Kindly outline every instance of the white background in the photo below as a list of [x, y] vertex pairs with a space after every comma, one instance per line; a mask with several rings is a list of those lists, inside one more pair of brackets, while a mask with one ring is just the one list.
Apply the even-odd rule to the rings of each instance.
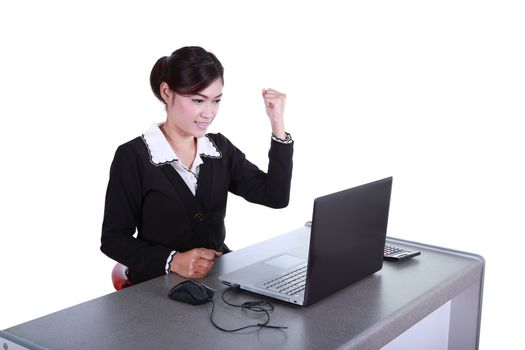
[[227, 242], [234, 250], [301, 226], [310, 217], [313, 197], [384, 177], [395, 176], [388, 235], [481, 254], [487, 260], [481, 338], [481, 349], [510, 348], [520, 340], [521, 325], [508, 319], [525, 311], [520, 287], [525, 188], [523, 120], [525, 113], [525, 11], [521, 1], [330, 1], [102, 1], [3, 1], [0, 7], [0, 207], [0, 330], [111, 292], [110, 271], [114, 263], [98, 250], [108, 172], [116, 147], [145, 131], [152, 122], [164, 121], [164, 109], [149, 90], [149, 72], [156, 59], [184, 45], [200, 45], [217, 54], [225, 67], [224, 96], [220, 113], [210, 131], [224, 133], [257, 164], [265, 169], [270, 130], [259, 92], [265, 86], [287, 92], [287, 128], [296, 141], [293, 185], [289, 207], [278, 211], [251, 205], [231, 195], [227, 219]]

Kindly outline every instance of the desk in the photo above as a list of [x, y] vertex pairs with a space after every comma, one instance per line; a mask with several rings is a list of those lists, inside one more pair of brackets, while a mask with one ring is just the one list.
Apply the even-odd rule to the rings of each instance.
[[[402, 338], [403, 347], [408, 350], [414, 340], [409, 331], [440, 309], [444, 311], [448, 332], [445, 336], [449, 349], [474, 349], [478, 347], [484, 267], [484, 261], [481, 256], [390, 238], [389, 242], [423, 251], [420, 256], [400, 263], [385, 262], [382, 270], [306, 308], [273, 301], [276, 310], [271, 314], [271, 324], [288, 326], [287, 330], [257, 329], [246, 330], [236, 334], [223, 333], [210, 325], [211, 304], [193, 306], [173, 301], [166, 296], [169, 289], [184, 279], [172, 273], [10, 328], [6, 331], [51, 349], [279, 349], [363, 349], [396, 348], [396, 341]], [[309, 233], [306, 227], [228, 254], [217, 260], [214, 269], [204, 282], [216, 289], [216, 307], [214, 319], [223, 327], [233, 328], [256, 322], [249, 314], [225, 305], [220, 299], [220, 294], [225, 287], [217, 279], [218, 275], [286, 250], [290, 247], [307, 241]], [[227, 295], [232, 301], [241, 302], [260, 297], [246, 291]], [[431, 342], [423, 336], [423, 341]]]

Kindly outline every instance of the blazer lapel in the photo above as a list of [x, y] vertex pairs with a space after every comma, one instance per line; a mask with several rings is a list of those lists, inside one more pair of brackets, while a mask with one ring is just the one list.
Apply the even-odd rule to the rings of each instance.
[[189, 217], [192, 218], [195, 212], [199, 211], [199, 205], [195, 197], [184, 181], [174, 168], [170, 164], [166, 164], [161, 166], [160, 167], [172, 185], [178, 195], [182, 201]]
[[212, 197], [213, 193], [212, 188], [212, 180], [213, 176], [212, 165], [213, 160], [208, 158], [203, 158], [203, 162], [200, 166], [198, 184], [195, 198], [197, 199], [201, 206], [207, 210], [209, 209], [209, 203], [212, 203]]

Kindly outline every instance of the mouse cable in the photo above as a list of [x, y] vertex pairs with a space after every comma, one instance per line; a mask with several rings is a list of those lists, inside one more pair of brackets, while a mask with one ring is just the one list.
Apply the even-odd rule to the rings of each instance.
[[227, 332], [235, 332], [243, 330], [249, 328], [258, 327], [262, 328], [281, 329], [286, 329], [289, 327], [283, 326], [277, 326], [269, 325], [270, 320], [270, 316], [269, 312], [272, 312], [274, 309], [273, 305], [267, 301], [249, 301], [239, 305], [231, 303], [224, 298], [226, 292], [233, 290], [237, 290], [239, 286], [237, 285], [232, 285], [227, 288], [222, 292], [221, 297], [224, 303], [233, 307], [237, 307], [255, 312], [262, 312], [266, 314], [266, 318], [265, 322], [249, 325], [234, 329], [227, 329], [223, 328], [216, 324], [213, 319], [213, 315], [215, 307], [214, 301], [210, 297], [210, 301], [212, 304], [212, 310], [210, 316], [210, 320], [214, 327], [222, 331]]

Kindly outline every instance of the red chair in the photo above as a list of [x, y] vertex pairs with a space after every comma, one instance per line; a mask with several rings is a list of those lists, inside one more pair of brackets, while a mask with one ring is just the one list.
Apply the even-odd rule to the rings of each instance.
[[112, 281], [114, 288], [118, 291], [124, 288], [131, 286], [132, 284], [128, 277], [128, 268], [124, 265], [120, 263], [116, 263], [112, 271], [111, 275]]

